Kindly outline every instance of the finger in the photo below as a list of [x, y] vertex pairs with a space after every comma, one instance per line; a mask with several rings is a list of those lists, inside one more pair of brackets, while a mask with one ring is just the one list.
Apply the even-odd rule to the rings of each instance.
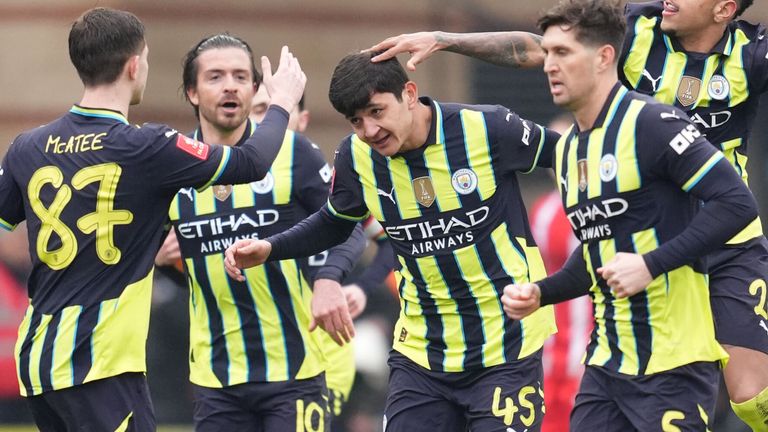
[[415, 53], [417, 54], [413, 54], [406, 64], [407, 68], [411, 71], [415, 71], [416, 69], [416, 65], [420, 63], [424, 60], [424, 55], [419, 53]]
[[314, 331], [317, 327], [317, 322], [314, 317], [312, 317], [309, 326], [309, 330], [310, 332]]
[[262, 56], [261, 59], [261, 63], [263, 82], [267, 83], [272, 81], [272, 70], [270, 61], [267, 56]]
[[[375, 56], [370, 60], [373, 62], [379, 62], [388, 60], [396, 56], [399, 52], [397, 46], [393, 46], [387, 49], [379, 54]], [[379, 51], [378, 49], [373, 51]]]

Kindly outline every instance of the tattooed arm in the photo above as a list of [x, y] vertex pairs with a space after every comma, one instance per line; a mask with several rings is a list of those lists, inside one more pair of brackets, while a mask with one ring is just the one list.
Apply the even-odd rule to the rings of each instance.
[[417, 65], [437, 51], [442, 50], [453, 52], [477, 58], [500, 66], [529, 68], [543, 66], [544, 54], [541, 48], [541, 36], [531, 33], [514, 31], [508, 32], [466, 33], [450, 33], [435, 31], [405, 34], [389, 38], [371, 47], [367, 50], [382, 53], [372, 58], [373, 62], [386, 60], [398, 54], [406, 52], [410, 53], [411, 57], [406, 65], [409, 70], [414, 71]]

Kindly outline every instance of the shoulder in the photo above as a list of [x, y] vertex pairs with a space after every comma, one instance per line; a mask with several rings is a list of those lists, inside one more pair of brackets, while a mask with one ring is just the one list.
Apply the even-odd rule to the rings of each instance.
[[760, 42], [767, 43], [763, 42], [765, 37], [766, 29], [764, 25], [760, 24], [753, 24], [747, 21], [743, 20], [736, 20], [730, 24], [730, 28], [732, 32], [740, 31], [751, 41], [756, 42]]

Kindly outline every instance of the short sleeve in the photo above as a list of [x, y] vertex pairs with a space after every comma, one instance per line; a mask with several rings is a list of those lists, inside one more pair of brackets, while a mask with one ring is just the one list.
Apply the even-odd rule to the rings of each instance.
[[549, 130], [529, 120], [524, 119], [508, 109], [498, 105], [494, 111], [486, 113], [486, 122], [493, 145], [497, 150], [500, 156], [501, 166], [504, 172], [531, 172], [536, 166], [547, 167], [552, 167], [552, 153], [559, 138], [559, 134]]

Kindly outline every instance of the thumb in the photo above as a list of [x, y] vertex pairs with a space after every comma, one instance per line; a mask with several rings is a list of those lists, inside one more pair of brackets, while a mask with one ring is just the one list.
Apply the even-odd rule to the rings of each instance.
[[270, 60], [266, 56], [262, 56], [261, 59], [261, 65], [263, 77], [263, 81], [266, 82], [271, 82], [272, 78], [272, 72]]
[[309, 327], [309, 331], [311, 332], [315, 330], [317, 327], [317, 323], [314, 317], [312, 317], [311, 320]]

